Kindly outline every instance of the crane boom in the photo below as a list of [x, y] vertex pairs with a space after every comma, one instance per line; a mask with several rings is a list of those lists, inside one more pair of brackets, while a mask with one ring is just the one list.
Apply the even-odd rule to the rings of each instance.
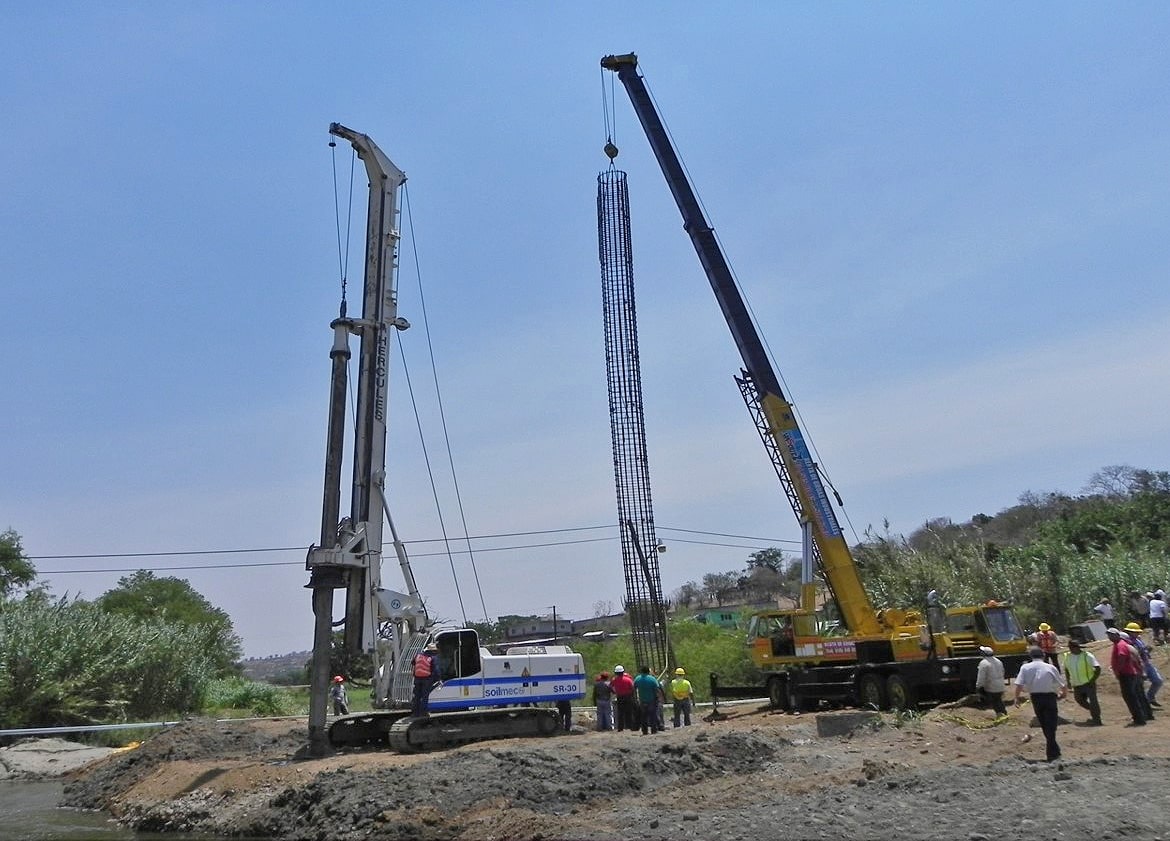
[[883, 628], [867, 594], [817, 468], [800, 429], [792, 405], [787, 400], [712, 227], [708, 223], [641, 76], [637, 70], [637, 56], [632, 54], [606, 56], [600, 66], [616, 73], [623, 84], [681, 214], [684, 228], [694, 247], [740, 353], [769, 433], [783, 462], [791, 488], [786, 488], [799, 521], [809, 521], [824, 575], [837, 600], [844, 621], [852, 633], [862, 636], [881, 634]]

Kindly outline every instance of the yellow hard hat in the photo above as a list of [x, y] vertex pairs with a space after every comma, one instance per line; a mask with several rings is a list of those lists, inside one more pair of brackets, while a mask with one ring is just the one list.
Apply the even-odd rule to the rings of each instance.
[[675, 675], [682, 676], [686, 674], [685, 670], [681, 667], [675, 669]]
[[1125, 630], [1129, 631], [1133, 631], [1141, 633], [1143, 629], [1137, 622], [1130, 622], [1125, 626]]
[[1039, 630], [1043, 631], [1047, 631], [1051, 630], [1050, 624], [1046, 623], [1040, 623]]

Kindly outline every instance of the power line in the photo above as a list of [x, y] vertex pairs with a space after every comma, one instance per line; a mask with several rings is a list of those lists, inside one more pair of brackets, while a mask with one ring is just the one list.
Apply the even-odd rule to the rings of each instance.
[[[305, 546], [180, 551], [28, 556], [30, 560], [93, 560], [121, 558], [204, 556], [305, 551]], [[263, 567], [303, 565], [303, 560], [244, 563], [196, 564], [164, 566], [150, 566], [151, 570], [159, 572], [250, 568]], [[586, 544], [618, 540], [617, 536], [479, 548], [473, 551], [484, 553], [510, 551]], [[606, 525], [471, 536], [467, 540], [484, 540], [616, 528]], [[39, 570], [41, 575], [54, 575], [106, 573], [131, 573], [139, 571], [142, 567], [98, 568], [53, 570]], [[696, 545], [704, 545], [747, 550], [752, 550], [755, 546], [675, 538], [675, 542]], [[757, 540], [748, 536], [666, 527], [659, 527], [663, 530], [703, 535], [720, 536], [744, 540]], [[470, 549], [412, 553], [411, 558], [448, 557], [453, 554], [470, 554]], [[408, 541], [407, 546], [446, 542], [442, 538]]]
[[[268, 566], [282, 566], [303, 565], [304, 561], [276, 561], [268, 562], [237, 564], [216, 564], [171, 566], [167, 567], [159, 566], [152, 567], [153, 570], [161, 571], [180, 570], [229, 569]], [[618, 537], [606, 537], [567, 541], [484, 548], [475, 551], [481, 552], [498, 552], [612, 541]], [[93, 573], [128, 572], [138, 571], [141, 567], [133, 568], [111, 568], [67, 570], [41, 570], [41, 574], [50, 575]], [[418, 553], [411, 555], [412, 559], [435, 557], [445, 557], [451, 554], [467, 554], [468, 550], [453, 550], [449, 552]], [[62, 558], [71, 557], [75, 559], [119, 557], [142, 557], [141, 553], [130, 556], [114, 555], [86, 556], [58, 556]], [[271, 548], [270, 550], [241, 550], [244, 551], [289, 551]], [[232, 550], [220, 550], [214, 554], [222, 554]], [[305, 547], [292, 547], [299, 551], [303, 551]], [[171, 554], [202, 554], [196, 552]]]
[[789, 543], [800, 545], [802, 541], [790, 539], [766, 538], [750, 536], [706, 531], [671, 527], [658, 525], [657, 527], [659, 531], [666, 531], [687, 533], [754, 541], [769, 543]]
[[[293, 551], [305, 551], [308, 547], [303, 545], [290, 547], [273, 547], [238, 549], [141, 552], [103, 553], [52, 555], [33, 555], [27, 556], [29, 560], [125, 558], [132, 557], [155, 557], [228, 554], [236, 554]], [[517, 537], [616, 528], [616, 524], [555, 529], [468, 536], [466, 540], [484, 540], [508, 537]], [[448, 538], [433, 538], [408, 541], [404, 541], [405, 545], [420, 545], [430, 543], [446, 543]]]
[[[40, 555], [27, 556], [29, 560], [71, 560], [114, 558], [192, 556], [304, 551], [309, 547], [302, 546], [244, 548], [211, 550], [196, 550]], [[614, 524], [477, 535], [467, 536], [466, 540], [486, 540], [515, 537], [523, 537], [546, 534], [556, 534], [616, 528]], [[665, 526], [658, 526], [659, 531], [676, 532], [729, 538], [770, 544], [781, 543], [800, 544], [796, 540], [768, 538]], [[446, 543], [449, 538], [430, 538], [406, 541], [404, 545], [417, 546], [433, 543]], [[563, 543], [536, 544], [540, 546], [567, 545], [583, 541], [567, 541]], [[735, 548], [753, 548], [750, 546], [735, 546], [731, 544], [710, 543], [704, 545], [720, 545]], [[689, 541], [679, 537], [678, 542], [691, 543], [705, 543], [701, 541]], [[421, 557], [447, 553], [424, 553], [416, 556]], [[511, 548], [525, 548], [525, 546], [512, 547], [501, 547], [489, 551]]]

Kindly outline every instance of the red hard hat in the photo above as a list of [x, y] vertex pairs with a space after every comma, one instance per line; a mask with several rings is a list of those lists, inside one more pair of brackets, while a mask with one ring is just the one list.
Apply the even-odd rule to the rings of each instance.
[[333, 678], [333, 682], [343, 682], [344, 680], [343, 676], [338, 675]]

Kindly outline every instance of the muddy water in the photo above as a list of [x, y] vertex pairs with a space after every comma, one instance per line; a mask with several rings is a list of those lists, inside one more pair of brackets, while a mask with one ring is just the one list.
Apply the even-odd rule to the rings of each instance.
[[46, 781], [0, 781], [0, 841], [97, 841], [163, 841], [219, 841], [209, 837], [172, 834], [137, 833], [121, 827], [102, 813], [58, 808], [63, 786], [62, 782]]

